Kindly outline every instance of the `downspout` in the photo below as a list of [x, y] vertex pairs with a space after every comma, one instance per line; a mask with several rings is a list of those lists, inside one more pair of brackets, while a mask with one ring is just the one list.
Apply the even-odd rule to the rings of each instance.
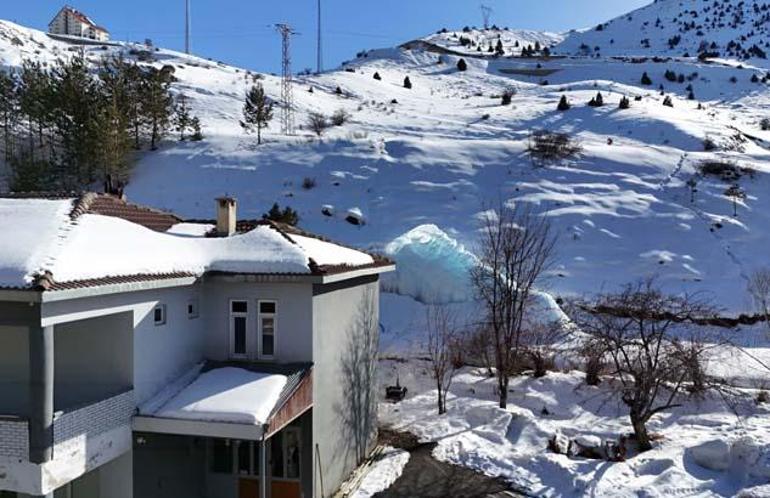
[[266, 436], [269, 428], [269, 424], [262, 424], [262, 435], [260, 443], [260, 498], [267, 498], [267, 482], [266, 461], [267, 457], [266, 444], [267, 439]]
[[40, 464], [53, 460], [53, 432], [54, 402], [54, 329], [52, 325], [46, 327], [31, 327], [29, 331], [29, 363], [30, 409], [29, 432], [29, 458], [32, 463]]

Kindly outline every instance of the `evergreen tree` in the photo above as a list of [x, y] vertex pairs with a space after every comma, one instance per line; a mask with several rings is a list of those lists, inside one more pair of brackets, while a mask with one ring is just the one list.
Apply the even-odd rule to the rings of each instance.
[[167, 133], [171, 121], [173, 110], [173, 99], [170, 93], [170, 88], [174, 77], [167, 68], [158, 69], [151, 66], [143, 75], [141, 91], [142, 96], [141, 105], [141, 110], [145, 122], [150, 131], [150, 150], [157, 150], [158, 144]]
[[[51, 101], [53, 97], [52, 79], [50, 73], [44, 69], [39, 61], [25, 61], [22, 65], [20, 76], [19, 97], [19, 105], [20, 111], [27, 124], [27, 135], [30, 159], [33, 160], [36, 154], [36, 149], [44, 147], [44, 136], [46, 129], [50, 126], [52, 119], [51, 111], [53, 106]], [[37, 147], [34, 141], [37, 135]]]
[[131, 138], [129, 131], [127, 117], [121, 108], [121, 104], [116, 96], [106, 97], [105, 103], [101, 104], [97, 110], [95, 135], [96, 141], [99, 145], [94, 151], [95, 155], [96, 165], [101, 167], [103, 178], [111, 177], [123, 181], [127, 180], [130, 172], [130, 160]]
[[380, 81], [382, 79], [379, 73], [377, 72], [375, 72], [373, 76], [373, 79]]
[[501, 39], [498, 39], [497, 44], [495, 50], [496, 55], [500, 56], [504, 56], [505, 54], [504, 46], [503, 45]]
[[458, 61], [457, 65], [457, 69], [460, 71], [466, 71], [467, 69], [467, 65], [466, 61], [462, 58]]
[[191, 124], [192, 134], [190, 138], [193, 141], [199, 141], [203, 140], [203, 136], [201, 126], [200, 119], [197, 117], [193, 117], [191, 120]]
[[641, 79], [641, 84], [647, 86], [652, 85], [652, 81], [647, 73], [648, 72], [644, 72]]
[[247, 92], [243, 110], [243, 120], [240, 124], [247, 133], [251, 133], [255, 129], [257, 130], [258, 144], [262, 144], [261, 137], [262, 129], [267, 127], [273, 116], [273, 110], [274, 104], [265, 94], [263, 86], [258, 82]]
[[186, 138], [186, 132], [192, 127], [192, 117], [191, 115], [187, 97], [183, 94], [179, 94], [176, 99], [174, 117], [173, 121], [175, 130], [180, 134], [180, 141], [184, 141]]
[[17, 124], [18, 114], [18, 103], [15, 80], [5, 71], [0, 71], [0, 126], [3, 130], [4, 157], [6, 162], [9, 162], [13, 153], [13, 141], [14, 131]]
[[274, 203], [268, 213], [263, 214], [263, 219], [287, 224], [295, 227], [299, 221], [299, 216], [297, 212], [289, 206], [287, 206], [282, 210], [278, 204], [279, 203]]
[[67, 61], [59, 61], [53, 71], [53, 83], [55, 104], [54, 108], [56, 133], [61, 146], [61, 173], [57, 175], [60, 186], [68, 189], [90, 184], [96, 181], [98, 168], [97, 151], [103, 146], [100, 142], [102, 137], [98, 112], [103, 102], [101, 91], [96, 79], [92, 77], [87, 62], [83, 56], [79, 55]]
[[620, 101], [619, 105], [619, 109], [623, 110], [631, 108], [630, 107], [630, 100], [625, 96], [623, 96]]
[[563, 95], [560, 100], [558, 105], [557, 108], [559, 111], [566, 111], [570, 109], [571, 107], [567, 99], [566, 95]]
[[412, 89], [412, 84], [410, 79], [407, 75], [404, 80], [404, 85], [403, 83], [404, 88], [408, 89]]

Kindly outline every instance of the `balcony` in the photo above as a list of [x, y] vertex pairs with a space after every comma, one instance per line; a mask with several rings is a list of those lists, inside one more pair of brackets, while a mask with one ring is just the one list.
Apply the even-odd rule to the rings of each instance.
[[29, 453], [30, 444], [29, 423], [26, 418], [15, 416], [0, 416], [0, 471], [4, 468], [9, 472], [0, 472], [0, 489], [43, 496], [62, 484], [70, 481], [128, 451], [131, 447], [131, 421], [135, 408], [133, 389], [87, 404], [55, 412], [51, 442], [53, 452], [51, 461], [40, 464], [31, 463]]

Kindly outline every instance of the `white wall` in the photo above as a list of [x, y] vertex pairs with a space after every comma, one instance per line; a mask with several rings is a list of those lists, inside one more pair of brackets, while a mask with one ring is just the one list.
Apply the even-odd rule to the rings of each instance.
[[[202, 309], [198, 319], [189, 319], [187, 313], [188, 302], [199, 295], [199, 284], [190, 286], [170, 288], [94, 297], [66, 301], [43, 303], [41, 312], [44, 325], [55, 324], [129, 311], [133, 316], [133, 380], [136, 402], [140, 404], [149, 399], [168, 383], [174, 380], [202, 360], [204, 351], [204, 316]], [[153, 310], [157, 304], [166, 304], [166, 324], [159, 326], [154, 325]], [[131, 351], [126, 351], [125, 355], [131, 355]]]

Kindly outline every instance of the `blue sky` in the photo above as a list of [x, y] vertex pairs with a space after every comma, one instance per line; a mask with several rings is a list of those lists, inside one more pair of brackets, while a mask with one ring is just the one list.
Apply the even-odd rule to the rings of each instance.
[[[261, 71], [274, 72], [280, 70], [280, 44], [278, 36], [270, 26], [277, 22], [290, 22], [300, 34], [294, 40], [294, 67], [296, 71], [315, 66], [315, 32], [316, 0], [192, 0], [193, 51], [199, 55]], [[363, 49], [391, 46], [441, 29], [481, 24], [480, 2], [473, 0], [324, 0], [324, 67], [333, 68]], [[135, 40], [151, 39], [159, 46], [182, 49], [184, 37], [183, 10], [185, 0], [70, 0], [73, 6], [83, 11], [110, 30], [115, 38]], [[651, 0], [483, 0], [494, 9], [492, 22], [502, 26], [557, 31], [590, 26], [651, 2]], [[62, 0], [5, 0], [2, 6], [0, 17], [39, 29], [45, 29], [48, 22], [63, 4]]]

